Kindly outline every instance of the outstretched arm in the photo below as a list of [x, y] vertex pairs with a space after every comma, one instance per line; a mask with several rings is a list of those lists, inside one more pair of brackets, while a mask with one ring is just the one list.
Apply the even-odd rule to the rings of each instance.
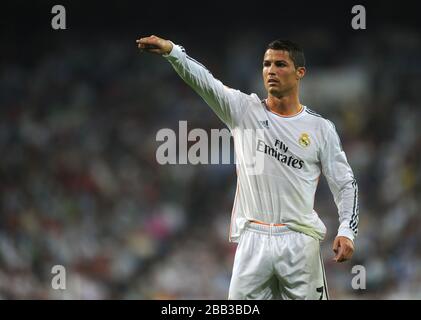
[[216, 78], [201, 64], [187, 55], [183, 47], [176, 45], [170, 41], [154, 36], [141, 38], [136, 41], [141, 52], [148, 52], [161, 55], [167, 59], [182, 79], [199, 94], [225, 124], [231, 129], [235, 127], [239, 122], [246, 110], [248, 104], [244, 103], [244, 98], [246, 95], [237, 90], [229, 88]]

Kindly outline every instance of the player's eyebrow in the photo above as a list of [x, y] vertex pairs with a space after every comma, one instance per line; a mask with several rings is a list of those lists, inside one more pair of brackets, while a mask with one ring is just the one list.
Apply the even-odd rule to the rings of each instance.
[[273, 61], [274, 63], [281, 62], [287, 64], [289, 63], [287, 61], [282, 59], [280, 60], [271, 60], [265, 59], [264, 58], [263, 63], [269, 62], [269, 63]]

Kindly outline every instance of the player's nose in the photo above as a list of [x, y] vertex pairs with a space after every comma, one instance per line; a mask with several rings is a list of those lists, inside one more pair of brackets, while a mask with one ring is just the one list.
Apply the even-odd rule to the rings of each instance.
[[274, 64], [271, 64], [268, 70], [268, 74], [270, 75], [274, 75], [275, 73], [275, 68]]

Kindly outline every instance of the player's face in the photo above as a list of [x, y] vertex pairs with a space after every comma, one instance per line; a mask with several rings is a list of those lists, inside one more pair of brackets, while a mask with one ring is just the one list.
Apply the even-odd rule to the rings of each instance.
[[296, 69], [293, 62], [289, 56], [289, 52], [281, 50], [268, 49], [265, 53], [263, 61], [263, 77], [265, 88], [269, 94], [277, 97], [281, 97], [289, 94], [292, 90], [298, 86], [298, 82], [301, 77], [304, 76], [305, 69], [300, 67]]

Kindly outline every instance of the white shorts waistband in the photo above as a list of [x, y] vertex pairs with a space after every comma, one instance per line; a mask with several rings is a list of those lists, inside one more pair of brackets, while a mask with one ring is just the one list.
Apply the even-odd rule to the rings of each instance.
[[249, 230], [255, 232], [257, 232], [270, 235], [280, 235], [292, 232], [295, 232], [287, 227], [289, 226], [280, 226], [270, 225], [272, 224], [267, 225], [251, 222], [250, 222], [245, 226], [245, 230]]

